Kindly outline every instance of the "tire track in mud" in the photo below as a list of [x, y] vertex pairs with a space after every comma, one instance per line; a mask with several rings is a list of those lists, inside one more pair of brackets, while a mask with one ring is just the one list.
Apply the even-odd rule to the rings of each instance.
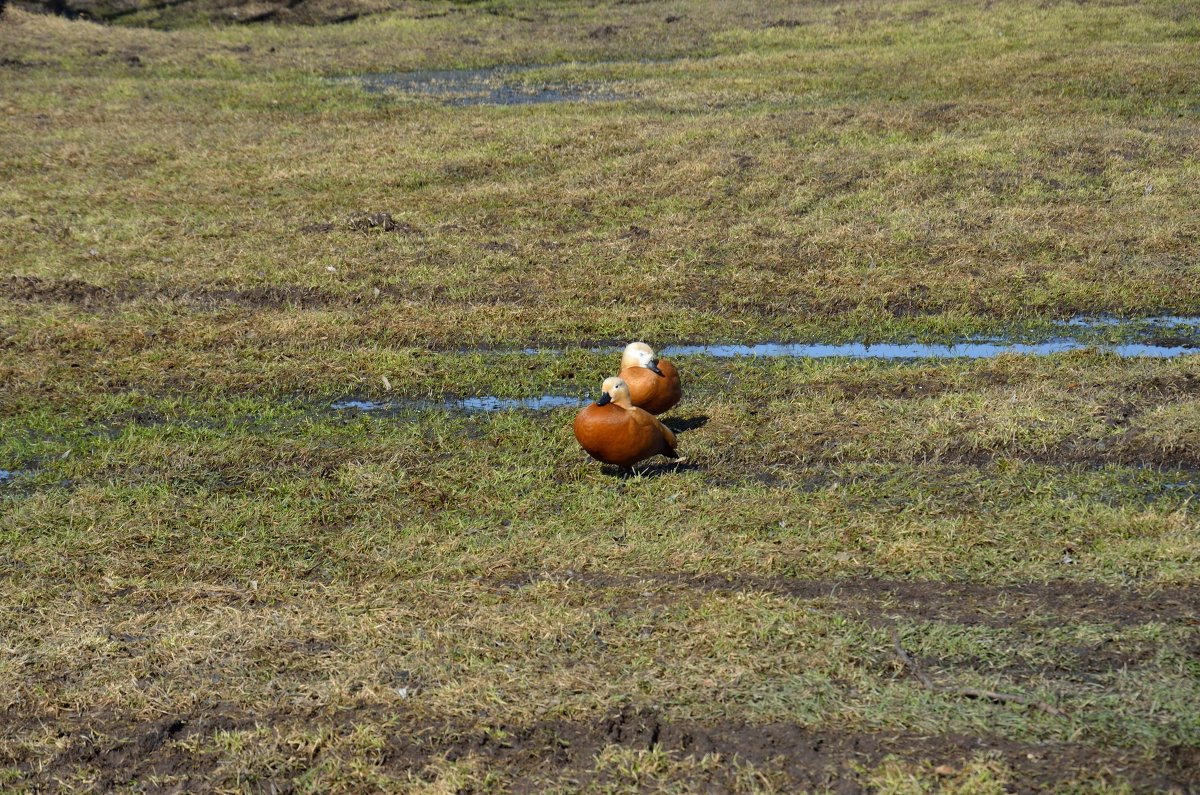
[[[557, 781], [599, 786], [612, 780], [596, 760], [605, 748], [663, 752], [676, 761], [719, 757], [719, 764], [681, 766], [667, 775], [677, 783], [710, 791], [728, 791], [736, 781], [738, 764], [748, 764], [790, 790], [824, 788], [847, 794], [869, 791], [855, 768], [875, 766], [891, 754], [927, 766], [948, 765], [957, 770], [976, 755], [991, 754], [1011, 770], [1010, 792], [1039, 793], [1071, 779], [1103, 777], [1127, 784], [1135, 791], [1196, 791], [1191, 772], [1200, 755], [1193, 746], [1160, 747], [1151, 757], [1120, 748], [1103, 749], [1076, 742], [1021, 742], [994, 736], [852, 731], [787, 723], [754, 724], [730, 719], [707, 722], [671, 719], [652, 707], [627, 705], [609, 713], [581, 719], [545, 719], [524, 723], [401, 714], [381, 703], [330, 712], [305, 708], [254, 713], [228, 704], [211, 704], [195, 711], [148, 721], [110, 711], [49, 716], [0, 714], [8, 738], [35, 733], [56, 725], [59, 742], [54, 753], [39, 756], [26, 745], [14, 744], [3, 760], [37, 789], [83, 777], [102, 789], [155, 777], [164, 782], [157, 791], [203, 791], [223, 783], [238, 770], [211, 740], [219, 732], [247, 732], [253, 737], [281, 739], [291, 732], [328, 728], [341, 737], [365, 726], [379, 726], [383, 744], [366, 762], [385, 774], [415, 775], [431, 783], [432, 763], [476, 759], [491, 773], [499, 774], [507, 792], [536, 794]], [[345, 752], [318, 750], [312, 759], [301, 759], [259, 781], [287, 792], [313, 767], [349, 761]]]
[[596, 590], [643, 589], [647, 586], [717, 594], [764, 593], [805, 602], [829, 603], [868, 621], [891, 623], [895, 618], [1004, 628], [1025, 622], [1059, 618], [1127, 626], [1156, 622], [1200, 625], [1200, 585], [1119, 588], [1090, 582], [1058, 581], [1014, 583], [997, 585], [969, 582], [904, 581], [871, 578], [813, 580], [743, 574], [692, 575], [666, 572], [619, 574], [603, 572], [536, 572], [507, 575], [489, 581], [498, 590], [515, 590], [545, 582], [576, 584]]
[[243, 288], [204, 287], [192, 289], [181, 287], [139, 285], [135, 284], [107, 287], [76, 279], [45, 279], [34, 276], [10, 276], [0, 287], [0, 298], [16, 301], [62, 303], [87, 308], [109, 308], [139, 300], [172, 301], [206, 307], [234, 306], [258, 309], [288, 308], [319, 309], [361, 303], [350, 296], [342, 296], [314, 288], [291, 285], [271, 285]]
[[60, 279], [31, 276], [11, 276], [0, 282], [0, 300], [28, 303], [58, 303], [91, 311], [124, 309], [126, 305], [168, 303], [203, 312], [222, 309], [265, 310], [321, 310], [348, 309], [377, 305], [382, 302], [427, 304], [434, 303], [462, 307], [484, 305], [495, 306], [529, 304], [539, 296], [524, 284], [493, 284], [485, 295], [455, 296], [451, 287], [444, 285], [385, 285], [342, 292], [297, 284], [271, 284], [240, 287], [220, 284], [205, 286], [168, 285], [140, 282], [104, 286], [73, 278]]
[[[1200, 341], [1193, 332], [1200, 328], [1200, 317], [1167, 317], [1132, 319], [1118, 323], [1087, 323], [1078, 318], [1058, 324], [1065, 329], [1074, 324], [1074, 331], [1043, 342], [1024, 342], [1017, 338], [968, 338], [946, 343], [864, 342], [825, 343], [817, 342], [776, 342], [752, 344], [676, 344], [663, 347], [662, 354], [675, 357], [706, 356], [721, 359], [766, 358], [839, 358], [901, 361], [989, 359], [1008, 354], [1041, 356], [1096, 348], [1127, 357], [1175, 358], [1200, 353]], [[9, 277], [0, 284], [0, 300], [67, 304], [87, 309], [112, 309], [132, 302], [171, 302], [201, 310], [225, 308], [314, 310], [356, 307], [385, 300], [425, 304], [515, 306], [535, 307], [546, 297], [522, 283], [494, 284], [483, 294], [453, 297], [447, 285], [380, 286], [351, 292], [341, 292], [297, 284], [181, 286], [134, 282], [105, 287], [75, 278], [45, 278], [27, 275]], [[1077, 337], [1076, 332], [1123, 326], [1139, 331], [1139, 341], [1114, 342]], [[481, 353], [554, 353], [564, 350], [550, 342], [544, 346], [507, 349], [481, 346], [457, 351]], [[1181, 334], [1170, 330], [1177, 327], [1187, 331]], [[772, 313], [758, 313], [762, 317], [772, 317]]]

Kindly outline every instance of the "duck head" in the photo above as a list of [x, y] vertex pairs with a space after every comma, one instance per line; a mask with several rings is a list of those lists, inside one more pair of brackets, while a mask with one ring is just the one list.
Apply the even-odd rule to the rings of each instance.
[[595, 404], [601, 406], [611, 403], [627, 408], [632, 408], [631, 396], [626, 382], [618, 377], [609, 377], [603, 382], [602, 389], [603, 393]]
[[643, 342], [631, 342], [624, 350], [621, 361], [621, 368], [632, 367], [644, 367], [661, 376], [662, 373], [658, 366], [658, 357], [650, 346]]

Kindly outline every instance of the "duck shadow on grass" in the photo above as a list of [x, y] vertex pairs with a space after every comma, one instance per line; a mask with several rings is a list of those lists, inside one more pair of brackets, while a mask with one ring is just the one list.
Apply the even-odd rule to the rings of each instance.
[[699, 464], [686, 460], [662, 460], [652, 463], [644, 463], [629, 469], [608, 465], [602, 466], [601, 470], [603, 474], [624, 480], [637, 477], [646, 478], [653, 478], [675, 473], [693, 471], [701, 468]]
[[662, 420], [663, 424], [667, 426], [673, 433], [681, 433], [704, 427], [708, 422], [710, 418], [706, 415], [697, 415], [692, 417], [674, 417]]

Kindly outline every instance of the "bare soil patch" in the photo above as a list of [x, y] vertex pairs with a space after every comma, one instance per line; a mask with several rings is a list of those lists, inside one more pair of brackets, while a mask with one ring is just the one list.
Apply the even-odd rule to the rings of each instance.
[[116, 297], [109, 289], [77, 279], [45, 279], [34, 276], [10, 276], [1, 288], [3, 296], [13, 300], [26, 301], [59, 302], [87, 306], [110, 305], [116, 302]]
[[417, 235], [421, 232], [414, 226], [406, 222], [397, 220], [389, 212], [359, 212], [351, 215], [346, 221], [346, 226], [350, 231], [366, 232], [373, 231], [394, 232], [406, 235]]

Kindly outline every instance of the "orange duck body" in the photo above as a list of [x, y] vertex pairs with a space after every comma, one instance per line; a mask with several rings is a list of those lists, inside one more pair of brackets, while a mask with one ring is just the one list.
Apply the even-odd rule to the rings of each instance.
[[615, 398], [609, 402], [609, 388], [605, 390], [605, 398], [582, 409], [574, 420], [574, 433], [581, 446], [592, 457], [602, 462], [627, 468], [659, 453], [673, 459], [678, 457], [675, 449], [677, 444], [674, 434], [652, 415], [630, 404], [627, 389], [621, 384]]
[[619, 375], [628, 385], [633, 405], [655, 415], [661, 414], [678, 404], [682, 397], [682, 390], [678, 371], [670, 361], [660, 360], [656, 363], [662, 375], [658, 374], [646, 367], [640, 366], [624, 367]]

